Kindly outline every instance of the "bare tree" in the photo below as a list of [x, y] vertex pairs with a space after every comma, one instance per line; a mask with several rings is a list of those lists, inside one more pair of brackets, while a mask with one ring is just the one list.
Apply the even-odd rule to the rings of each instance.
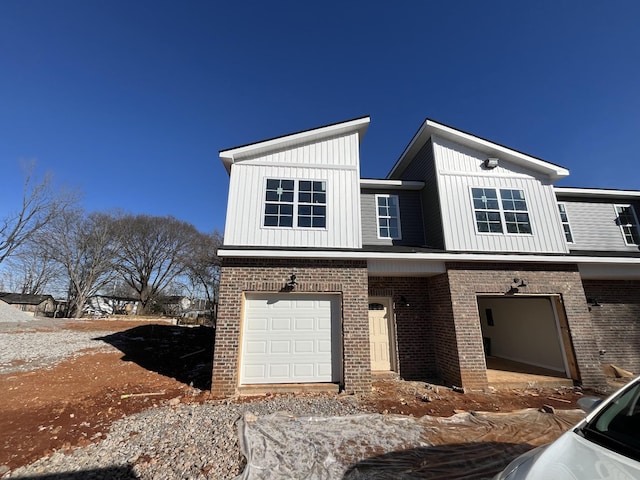
[[154, 299], [180, 275], [185, 271], [185, 261], [189, 253], [193, 240], [200, 234], [193, 225], [169, 216], [163, 217], [144, 215], [126, 215], [116, 220], [119, 241], [117, 265], [118, 270], [127, 284], [133, 288], [138, 295], [141, 307], [140, 313], [147, 313]]
[[220, 268], [220, 260], [217, 255], [217, 252], [222, 243], [222, 237], [219, 232], [215, 231], [208, 234], [199, 234], [192, 244], [192, 248], [187, 263], [185, 273], [189, 281], [189, 290], [193, 292], [200, 289], [205, 295], [209, 305], [213, 306], [216, 302], [219, 284]]
[[0, 220], [0, 264], [11, 255], [28, 239], [43, 228], [70, 206], [76, 202], [76, 196], [68, 192], [56, 191], [52, 184], [51, 176], [47, 174], [39, 183], [34, 177], [34, 163], [25, 166], [25, 176], [21, 204], [16, 210]]
[[69, 307], [68, 316], [78, 318], [82, 316], [85, 303], [90, 296], [94, 295], [110, 281], [115, 274], [113, 263], [116, 245], [113, 228], [114, 220], [111, 216], [101, 213], [94, 213], [87, 216], [79, 209], [66, 211], [52, 222], [46, 232], [40, 235], [39, 238], [49, 255], [63, 266], [69, 280], [68, 303]]
[[60, 264], [55, 261], [41, 243], [36, 241], [36, 237], [30, 237], [12, 256], [7, 259], [5, 273], [8, 282], [11, 286], [11, 291], [15, 293], [30, 294], [40, 294], [49, 293], [48, 289], [52, 288], [56, 281], [60, 278], [62, 271]]

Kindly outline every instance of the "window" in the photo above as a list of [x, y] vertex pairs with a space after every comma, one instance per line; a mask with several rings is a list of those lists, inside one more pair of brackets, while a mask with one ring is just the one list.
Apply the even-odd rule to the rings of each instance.
[[265, 202], [265, 211], [264, 226], [289, 227], [293, 227], [294, 191], [294, 180], [267, 179]]
[[566, 207], [564, 203], [558, 203], [558, 207], [563, 228], [567, 244], [568, 243], [572, 243], [574, 242], [568, 217], [566, 210]]
[[617, 215], [618, 216], [616, 222], [620, 227], [627, 245], [640, 245], [640, 235], [638, 231], [638, 222], [632, 205], [616, 205], [615, 207]]
[[377, 214], [378, 226], [378, 238], [399, 239], [401, 238], [400, 221], [398, 195], [376, 195]]
[[298, 200], [298, 227], [305, 227], [324, 228], [326, 225], [326, 184], [322, 181], [299, 181]]
[[497, 193], [495, 189], [473, 188], [472, 192], [477, 228], [479, 232], [503, 233], [503, 231], [499, 205], [497, 197]]
[[266, 179], [264, 222], [264, 227], [277, 227], [326, 228], [326, 181], [298, 181], [291, 179]]
[[472, 188], [472, 195], [477, 231], [481, 233], [497, 233], [528, 234], [532, 233], [531, 225], [524, 193], [522, 190], [508, 189], [500, 189], [500, 194], [498, 198], [498, 191], [493, 188]]

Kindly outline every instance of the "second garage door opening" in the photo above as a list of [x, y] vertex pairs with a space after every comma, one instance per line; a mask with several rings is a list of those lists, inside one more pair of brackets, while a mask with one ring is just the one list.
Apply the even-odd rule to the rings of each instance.
[[567, 353], [563, 344], [561, 331], [555, 304], [551, 297], [543, 296], [515, 297], [501, 297], [479, 296], [478, 303], [487, 369], [504, 370], [522, 373], [567, 378], [571, 378]]

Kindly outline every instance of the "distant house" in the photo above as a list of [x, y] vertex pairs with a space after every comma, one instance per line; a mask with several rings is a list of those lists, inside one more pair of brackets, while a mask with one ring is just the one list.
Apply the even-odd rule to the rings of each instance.
[[99, 316], [110, 315], [135, 315], [138, 310], [138, 300], [134, 298], [118, 296], [102, 295], [93, 295], [85, 302], [84, 312], [87, 314]]
[[34, 316], [53, 316], [56, 310], [56, 302], [51, 295], [24, 294], [4, 292], [0, 292], [0, 299], [11, 306]]
[[181, 315], [185, 312], [190, 309], [191, 305], [191, 301], [188, 297], [177, 295], [170, 296], [163, 296], [158, 299], [157, 303], [161, 308], [163, 314], [168, 315]]

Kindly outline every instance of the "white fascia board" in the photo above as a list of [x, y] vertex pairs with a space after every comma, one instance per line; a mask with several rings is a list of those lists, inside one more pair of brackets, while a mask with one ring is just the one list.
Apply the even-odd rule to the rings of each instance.
[[501, 157], [511, 162], [533, 170], [542, 172], [550, 177], [554, 181], [569, 176], [569, 170], [565, 168], [495, 143], [439, 123], [427, 118], [390, 172], [388, 177], [392, 176], [395, 170], [407, 159], [412, 158], [416, 151], [423, 146], [430, 137], [435, 135], [471, 148], [485, 152], [490, 156]]
[[360, 179], [360, 188], [387, 189], [417, 190], [421, 190], [425, 186], [425, 182], [419, 181], [390, 180], [387, 179]]
[[365, 133], [370, 122], [370, 116], [360, 118], [291, 134], [234, 148], [220, 151], [219, 156], [227, 170], [230, 171], [231, 165], [240, 159], [256, 155], [264, 154], [271, 151], [286, 148], [290, 148], [302, 144], [334, 136], [343, 135], [357, 131], [359, 134], [359, 141], [361, 141]]
[[632, 190], [616, 190], [608, 189], [586, 188], [560, 187], [554, 187], [554, 190], [557, 194], [569, 196], [583, 197], [614, 198], [627, 198], [631, 197], [640, 198], [640, 191]]
[[404, 253], [382, 252], [352, 251], [322, 251], [308, 250], [302, 251], [280, 250], [243, 250], [221, 249], [217, 251], [219, 257], [270, 258], [332, 259], [346, 259], [363, 260], [372, 259], [429, 261], [464, 262], [529, 263], [595, 264], [626, 264], [640, 266], [640, 257], [602, 257], [580, 256], [532, 255], [500, 254], [474, 253]]

